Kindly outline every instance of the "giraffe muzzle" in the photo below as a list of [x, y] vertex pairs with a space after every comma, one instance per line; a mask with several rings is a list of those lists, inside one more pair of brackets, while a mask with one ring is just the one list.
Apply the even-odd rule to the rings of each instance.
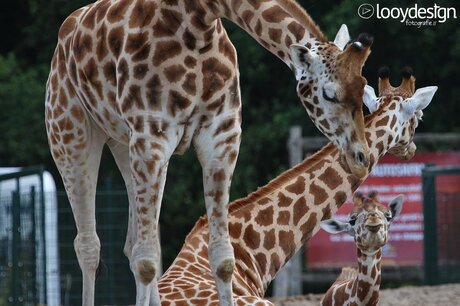
[[370, 164], [369, 154], [367, 150], [362, 150], [360, 149], [354, 152], [352, 151], [346, 152], [346, 161], [353, 175], [359, 178], [365, 177], [368, 173], [369, 164]]
[[373, 233], [377, 233], [380, 229], [382, 226], [382, 224], [377, 224], [373, 225], [365, 225], [366, 229]]

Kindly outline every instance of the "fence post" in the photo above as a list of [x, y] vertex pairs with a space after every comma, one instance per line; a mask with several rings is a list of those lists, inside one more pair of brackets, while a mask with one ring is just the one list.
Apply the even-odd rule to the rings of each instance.
[[424, 221], [424, 280], [425, 284], [430, 285], [438, 284], [439, 280], [438, 261], [437, 234], [437, 219], [436, 204], [435, 177], [430, 170], [430, 165], [427, 165], [422, 171], [423, 201]]
[[38, 170], [40, 189], [40, 219], [41, 225], [40, 229], [41, 233], [41, 238], [43, 242], [42, 253], [42, 265], [43, 269], [42, 278], [42, 286], [43, 294], [41, 294], [40, 303], [46, 306], [47, 302], [47, 265], [46, 260], [47, 262], [46, 245], [46, 212], [44, 192], [44, 167], [39, 165]]
[[[298, 295], [302, 293], [302, 253], [300, 250], [292, 257], [278, 273], [274, 281], [273, 295], [277, 296]], [[287, 145], [289, 154], [289, 166], [292, 167], [296, 165], [302, 161], [303, 154], [302, 145], [302, 131], [300, 126], [294, 126], [290, 128], [290, 133]]]
[[12, 246], [12, 272], [11, 291], [11, 295], [10, 300], [12, 305], [17, 306], [22, 304], [23, 299], [21, 295], [21, 286], [20, 279], [21, 271], [20, 271], [22, 263], [21, 262], [21, 237], [20, 202], [19, 191], [13, 191], [12, 194]]
[[31, 217], [32, 225], [31, 234], [32, 238], [31, 239], [33, 242], [33, 246], [31, 252], [32, 252], [33, 266], [32, 274], [33, 276], [33, 291], [34, 303], [36, 304], [40, 304], [38, 303], [37, 290], [37, 278], [36, 268], [37, 270], [36, 263], [36, 246], [37, 242], [36, 231], [36, 210], [35, 212], [36, 206], [36, 195], [35, 186], [31, 186], [30, 191], [30, 201]]

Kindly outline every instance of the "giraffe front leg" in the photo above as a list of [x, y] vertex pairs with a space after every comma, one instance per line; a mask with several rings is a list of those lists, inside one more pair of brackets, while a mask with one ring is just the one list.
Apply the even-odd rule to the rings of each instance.
[[[206, 134], [201, 132], [200, 137], [196, 142], [197, 151], [203, 170], [203, 179], [206, 209], [209, 222], [209, 240], [208, 245], [210, 266], [215, 280], [218, 292], [220, 305], [234, 305], [232, 293], [232, 279], [235, 262], [233, 251], [228, 230], [228, 213], [229, 191], [239, 149], [241, 131], [238, 118], [239, 117], [235, 116], [233, 126], [215, 137], [212, 146], [207, 148], [197, 146], [200, 140], [206, 138]], [[210, 134], [216, 136], [216, 131], [222, 130], [219, 124]], [[228, 121], [224, 121], [225, 126], [231, 126]], [[206, 145], [209, 146], [209, 138]]]
[[131, 231], [135, 235], [131, 255], [129, 256], [131, 269], [134, 275], [136, 283], [136, 305], [160, 305], [158, 290], [156, 283], [156, 277], [159, 270], [159, 266], [161, 253], [158, 232], [158, 222], [167, 170], [170, 154], [165, 154], [166, 148], [159, 143], [148, 140], [149, 136], [133, 135], [130, 146], [131, 169], [133, 180], [133, 187], [135, 198], [135, 209], [132, 210], [135, 230]]

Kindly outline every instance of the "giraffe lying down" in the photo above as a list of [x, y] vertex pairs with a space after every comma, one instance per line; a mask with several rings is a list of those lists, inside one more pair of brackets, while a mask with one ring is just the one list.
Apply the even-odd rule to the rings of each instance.
[[350, 218], [348, 223], [337, 221], [332, 219], [326, 220], [321, 222], [321, 227], [328, 232], [333, 234], [345, 232], [353, 236], [357, 247], [358, 269], [347, 268], [343, 268], [341, 273], [337, 279], [327, 291], [321, 303], [322, 306], [363, 305], [377, 305], [379, 300], [379, 291], [381, 280], [381, 269], [382, 247], [387, 243], [389, 226], [400, 213], [403, 205], [403, 196], [401, 195], [392, 200], [387, 206], [380, 204], [377, 193], [370, 193], [367, 198], [358, 192], [354, 194], [353, 203], [353, 208], [350, 214]]
[[[274, 305], [263, 298], [268, 285], [274, 278], [277, 272], [307, 240], [319, 230], [321, 221], [330, 218], [363, 181], [352, 174], [348, 166], [342, 160], [338, 151], [332, 144], [328, 144], [318, 152], [282, 174], [246, 197], [232, 202], [229, 208], [229, 233], [235, 253], [236, 264], [233, 276], [233, 293], [237, 305]], [[370, 150], [369, 173], [384, 154], [389, 152], [403, 159], [411, 158], [414, 154], [416, 147], [413, 141], [414, 132], [422, 115], [422, 111], [431, 101], [437, 89], [436, 86], [421, 88], [414, 93], [414, 78], [409, 74], [405, 74], [403, 84], [395, 90], [390, 89], [377, 99], [372, 87], [366, 86], [364, 101], [373, 113], [365, 118], [365, 132]], [[158, 282], [162, 305], [218, 305], [218, 297], [208, 260], [208, 240], [209, 230], [206, 218], [202, 217], [196, 224], [187, 237], [181, 250], [174, 262]], [[381, 75], [380, 83], [387, 81], [387, 76]]]

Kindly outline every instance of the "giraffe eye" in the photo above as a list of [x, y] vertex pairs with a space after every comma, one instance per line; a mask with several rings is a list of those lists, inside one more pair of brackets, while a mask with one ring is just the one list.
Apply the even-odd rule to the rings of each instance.
[[349, 224], [352, 226], [354, 226], [356, 222], [356, 217], [351, 217], [349, 221]]
[[339, 101], [338, 100], [335, 95], [332, 89], [330, 88], [326, 88], [326, 85], [323, 89], [322, 94], [324, 99], [330, 102], [331, 102], [335, 103]]
[[386, 219], [388, 222], [392, 220], [392, 215], [390, 214], [385, 214]]

